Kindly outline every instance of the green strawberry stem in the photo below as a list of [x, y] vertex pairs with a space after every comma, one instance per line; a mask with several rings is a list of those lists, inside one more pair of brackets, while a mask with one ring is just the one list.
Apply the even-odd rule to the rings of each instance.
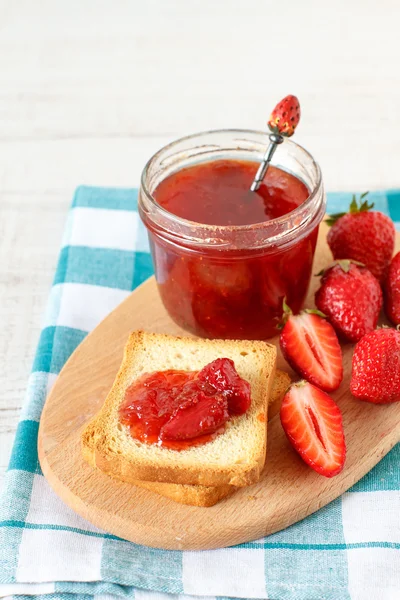
[[327, 315], [321, 311], [317, 309], [305, 309], [303, 312], [307, 314], [311, 314], [319, 316], [325, 319], [327, 318]]
[[[280, 321], [277, 326], [276, 326], [278, 330], [282, 329], [289, 319], [293, 314], [292, 310], [287, 303], [287, 300], [285, 296], [282, 304], [283, 312], [282, 317]], [[327, 315], [315, 308], [316, 309], [304, 309], [300, 314], [304, 313], [309, 314], [313, 314], [319, 316], [323, 318], [327, 318]]]
[[290, 384], [289, 388], [294, 387], [303, 387], [308, 383], [305, 379], [301, 379], [301, 380], [294, 382], [291, 384]]
[[319, 273], [315, 274], [316, 277], [320, 277], [324, 275], [327, 271], [334, 267], [334, 266], [339, 265], [345, 273], [349, 273], [351, 264], [354, 264], [358, 266], [365, 267], [365, 264], [355, 260], [351, 259], [340, 259], [332, 261], [326, 268], [322, 269]]
[[[358, 202], [354, 193], [349, 208], [349, 213], [352, 214], [356, 214], [369, 211], [374, 207], [374, 203], [368, 203], [368, 200], [363, 201], [365, 197], [370, 193], [368, 191], [361, 194]], [[329, 226], [333, 226], [339, 219], [347, 214], [347, 212], [342, 212], [330, 215], [324, 222]]]

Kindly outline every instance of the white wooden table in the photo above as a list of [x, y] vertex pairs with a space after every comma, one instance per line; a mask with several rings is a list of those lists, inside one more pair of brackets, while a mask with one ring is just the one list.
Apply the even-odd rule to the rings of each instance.
[[142, 167], [149, 156], [163, 144], [179, 135], [211, 128], [234, 127], [263, 128], [271, 107], [288, 92], [299, 96], [304, 114], [296, 138], [319, 159], [328, 190], [372, 189], [400, 186], [400, 46], [399, 39], [400, 5], [397, 0], [340, 0], [332, 4], [315, 0], [288, 0], [284, 4], [262, 0], [151, 0], [133, 1], [59, 0], [0, 0], [0, 433], [0, 482], [6, 467], [45, 306], [56, 263], [65, 218], [74, 188], [80, 184], [137, 186]]

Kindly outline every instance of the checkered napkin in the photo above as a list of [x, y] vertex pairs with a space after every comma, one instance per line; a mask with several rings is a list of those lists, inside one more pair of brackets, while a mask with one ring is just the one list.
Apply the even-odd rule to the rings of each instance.
[[[45, 398], [67, 358], [88, 333], [134, 288], [152, 274], [152, 268], [146, 234], [137, 214], [137, 191], [81, 187], [77, 190], [70, 213], [56, 274], [17, 432], [0, 509], [0, 596], [20, 598], [27, 596], [45, 596], [49, 599], [74, 600], [73, 596], [91, 599], [133, 598], [147, 600], [169, 600], [171, 593], [182, 600], [185, 596], [259, 598], [278, 600], [394, 600], [400, 598], [400, 448], [396, 447], [367, 475], [348, 492], [315, 514], [281, 532], [260, 540], [227, 549], [198, 552], [162, 551], [129, 543], [97, 529], [74, 513], [55, 496], [41, 473], [36, 451], [38, 424]], [[400, 222], [400, 192], [371, 193], [377, 208]], [[336, 212], [349, 206], [350, 194], [334, 194], [329, 197], [329, 211]]]

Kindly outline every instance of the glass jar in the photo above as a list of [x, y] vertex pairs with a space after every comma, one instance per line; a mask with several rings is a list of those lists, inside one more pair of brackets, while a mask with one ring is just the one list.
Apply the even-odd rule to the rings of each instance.
[[308, 289], [319, 226], [325, 212], [326, 200], [319, 166], [305, 149], [288, 139], [277, 148], [271, 164], [301, 180], [310, 192], [308, 198], [294, 210], [278, 218], [250, 225], [228, 226], [209, 225], [186, 220], [171, 213], [158, 204], [152, 194], [162, 180], [181, 169], [203, 162], [225, 159], [261, 161], [269, 142], [268, 133], [249, 130], [217, 130], [192, 135], [178, 140], [164, 147], [149, 160], [143, 171], [139, 196], [139, 212], [148, 232], [158, 289], [165, 307], [172, 319], [183, 328], [199, 336], [211, 338], [254, 339], [266, 339], [277, 334], [276, 326], [282, 314], [282, 304], [284, 297], [295, 313], [301, 309]]

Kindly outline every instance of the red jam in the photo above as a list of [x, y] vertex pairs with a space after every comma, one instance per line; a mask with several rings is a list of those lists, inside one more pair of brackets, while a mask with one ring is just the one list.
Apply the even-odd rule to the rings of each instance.
[[226, 358], [216, 360], [197, 372], [171, 370], [146, 374], [134, 382], [126, 391], [125, 400], [120, 409], [120, 421], [129, 427], [132, 436], [142, 442], [153, 443], [172, 449], [179, 450], [203, 444], [211, 440], [224, 431], [225, 425], [231, 415], [242, 414], [248, 410], [251, 402], [250, 385], [237, 374], [233, 361]]
[[[249, 231], [249, 249], [226, 250], [205, 244], [200, 248], [181, 241], [175, 245], [154, 231], [149, 223], [148, 227], [157, 280], [162, 300], [171, 317], [182, 327], [200, 336], [214, 338], [265, 339], [275, 335], [277, 320], [282, 316], [282, 304], [284, 297], [295, 312], [300, 310], [308, 288], [318, 230], [318, 225], [304, 238], [287, 248], [252, 249], [252, 230]], [[197, 223], [230, 226], [248, 225], [265, 222], [287, 214], [304, 202], [310, 193], [307, 187], [293, 175], [271, 166], [258, 192], [250, 192], [250, 186], [258, 167], [256, 162], [232, 160], [218, 160], [203, 163], [180, 170], [160, 182], [153, 195], [158, 204], [175, 215]]]
[[152, 195], [161, 206], [177, 216], [202, 224], [232, 226], [253, 224], [268, 221], [286, 214], [298, 207], [309, 195], [308, 189], [298, 178], [270, 165], [265, 179], [256, 193], [249, 190], [258, 166], [257, 162], [230, 160], [217, 160], [199, 164], [176, 172], [162, 181]]

